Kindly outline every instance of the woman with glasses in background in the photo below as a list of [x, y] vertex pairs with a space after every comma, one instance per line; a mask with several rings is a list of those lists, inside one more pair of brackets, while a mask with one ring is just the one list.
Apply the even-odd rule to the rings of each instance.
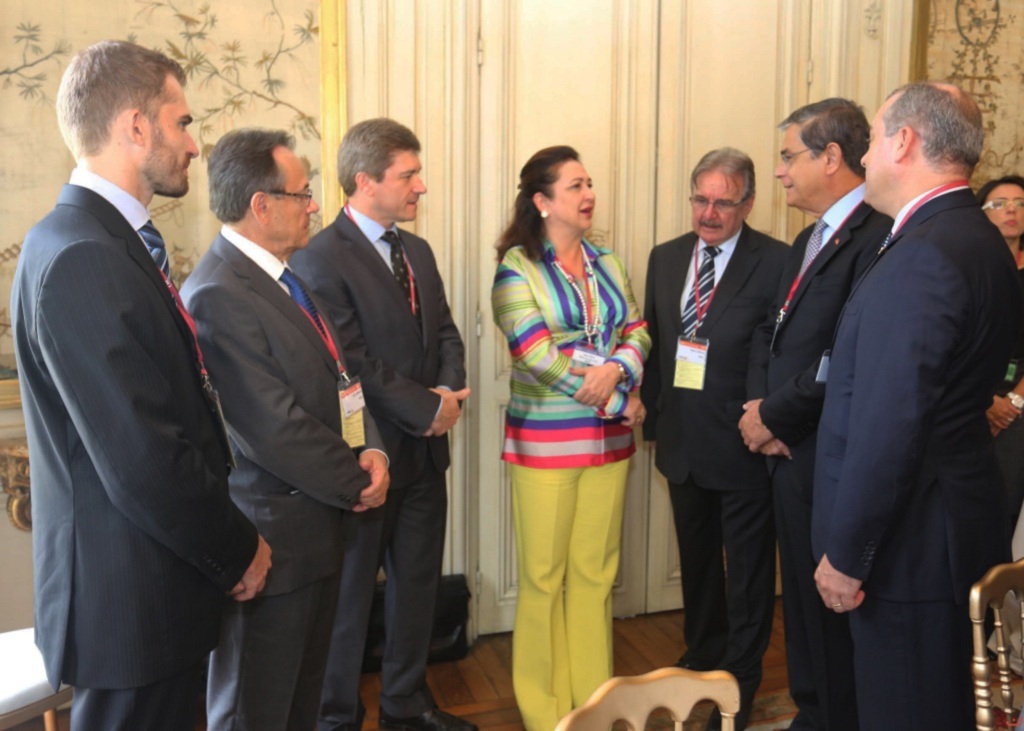
[[645, 413], [637, 392], [651, 341], [633, 296], [623, 261], [609, 249], [598, 247], [584, 237], [592, 225], [595, 202], [592, 181], [571, 146], [541, 149], [523, 166], [511, 220], [497, 247], [499, 261], [492, 292], [494, 319], [507, 339], [513, 363], [502, 459], [509, 463], [518, 564], [518, 596], [513, 641], [513, 680], [515, 696], [527, 731], [551, 731], [565, 713], [582, 704], [612, 672], [612, 588], [618, 567], [625, 489], [630, 455], [634, 453], [633, 427], [642, 424]]
[[[1016, 344], [1003, 382], [993, 397], [993, 403], [986, 413], [994, 437], [996, 454], [1007, 485], [1011, 530], [1016, 525], [1024, 497], [1024, 421], [1020, 418], [1024, 408], [1024, 337]], [[1021, 249], [1021, 239], [1024, 228], [1024, 176], [1009, 175], [988, 182], [977, 191], [977, 198], [991, 221], [997, 226], [1005, 239], [1015, 260], [1021, 282], [1024, 287], [1024, 256]]]

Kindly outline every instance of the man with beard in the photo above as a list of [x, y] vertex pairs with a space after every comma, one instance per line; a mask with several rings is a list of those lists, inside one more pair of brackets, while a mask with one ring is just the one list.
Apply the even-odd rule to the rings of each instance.
[[271, 550], [227, 495], [229, 451], [217, 403], [191, 321], [167, 275], [166, 249], [145, 208], [155, 194], [179, 197], [188, 191], [188, 163], [199, 153], [186, 128], [192, 120], [182, 90], [183, 68], [163, 55], [129, 43], [104, 41], [81, 52], [69, 63], [58, 92], [57, 111], [62, 133], [78, 163], [54, 210], [28, 233], [15, 277], [11, 310], [31, 462], [36, 636], [51, 684], [73, 684], [72, 727], [84, 729], [194, 729], [201, 661], [216, 644], [225, 594], [244, 602], [263, 589]]
[[[774, 533], [770, 484], [763, 455], [749, 453], [736, 429], [746, 397], [746, 377], [752, 334], [765, 318], [779, 282], [789, 247], [745, 225], [754, 203], [755, 179], [753, 163], [747, 155], [727, 147], [706, 153], [691, 173], [692, 232], [653, 248], [647, 275], [645, 316], [653, 342], [640, 394], [650, 416], [644, 425], [644, 438], [656, 441], [656, 466], [668, 480], [680, 555], [686, 650], [677, 665], [694, 670], [727, 669], [740, 681], [741, 705], [736, 728], [744, 729], [762, 673], [761, 661], [770, 638], [774, 599]], [[721, 723], [716, 713], [711, 727]], [[723, 546], [728, 569], [723, 569]]]

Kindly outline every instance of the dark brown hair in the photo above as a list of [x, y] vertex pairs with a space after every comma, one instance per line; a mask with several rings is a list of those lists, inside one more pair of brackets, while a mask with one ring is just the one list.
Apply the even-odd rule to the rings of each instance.
[[519, 191], [516, 198], [511, 221], [500, 238], [497, 247], [499, 262], [513, 246], [521, 245], [529, 259], [539, 261], [543, 252], [543, 220], [533, 201], [534, 195], [539, 192], [551, 199], [553, 185], [558, 180], [560, 166], [568, 161], [579, 161], [579, 153], [571, 147], [562, 145], [542, 149], [533, 155], [523, 167], [520, 173]]
[[979, 204], [984, 205], [987, 201], [988, 197], [996, 187], [1006, 184], [1012, 184], [1024, 190], [1024, 177], [1014, 174], [991, 180], [986, 183], [977, 191], [976, 196]]

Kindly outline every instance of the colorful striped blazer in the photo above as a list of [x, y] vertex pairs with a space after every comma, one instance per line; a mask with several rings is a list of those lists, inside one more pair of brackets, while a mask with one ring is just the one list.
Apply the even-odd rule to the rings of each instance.
[[627, 376], [601, 409], [580, 404], [572, 398], [584, 380], [569, 373], [575, 345], [586, 342], [583, 310], [578, 295], [555, 264], [554, 248], [546, 241], [541, 261], [530, 261], [521, 246], [510, 249], [499, 264], [491, 293], [495, 322], [506, 337], [514, 363], [505, 426], [505, 437], [502, 458], [511, 463], [540, 468], [564, 468], [598, 466], [628, 458], [635, 452], [632, 429], [622, 424], [628, 392], [638, 388], [652, 341], [634, 299], [624, 264], [614, 253], [583, 240], [584, 254], [589, 260], [598, 285], [601, 328], [598, 337], [600, 351], [625, 369]]

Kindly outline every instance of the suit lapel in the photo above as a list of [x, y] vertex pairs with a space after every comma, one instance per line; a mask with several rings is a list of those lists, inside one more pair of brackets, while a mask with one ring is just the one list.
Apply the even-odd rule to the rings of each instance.
[[[421, 336], [420, 329], [410, 309], [408, 301], [396, 282], [393, 274], [373, 245], [354, 222], [342, 211], [335, 220], [335, 224], [342, 240], [348, 243], [350, 254], [362, 263], [363, 267], [378, 280], [381, 292], [391, 299], [398, 310], [405, 313], [403, 320]], [[410, 257], [414, 272], [423, 268], [417, 269], [416, 262]], [[420, 280], [416, 279], [416, 284], [420, 287]], [[425, 298], [421, 293], [421, 305]]]
[[668, 312], [674, 313], [672, 319], [677, 337], [682, 335], [682, 306], [683, 291], [688, 270], [693, 260], [693, 252], [697, 242], [696, 234], [688, 234], [680, 239], [676, 245], [670, 250], [670, 254], [662, 264], [665, 268], [665, 272], [668, 286], [661, 289]]
[[65, 185], [60, 194], [58, 204], [81, 208], [101, 222], [113, 238], [119, 239], [123, 242], [126, 252], [156, 289], [161, 300], [169, 312], [175, 324], [189, 348], [193, 353], [195, 345], [193, 334], [179, 311], [176, 303], [163, 277], [138, 234], [119, 211], [108, 201], [98, 194], [86, 188], [74, 185]]
[[296, 302], [261, 268], [222, 236], [218, 235], [211, 247], [212, 251], [229, 265], [243, 284], [281, 313], [299, 330], [316, 350], [332, 372], [336, 371], [334, 360], [323, 341], [318, 331]]
[[697, 334], [703, 337], [710, 332], [721, 315], [740, 291], [759, 261], [758, 251], [759, 245], [751, 240], [749, 227], [744, 224], [736, 246], [724, 273], [715, 291], [713, 300]]
[[[850, 215], [841, 229], [832, 233], [829, 240], [825, 242], [821, 250], [804, 274], [790, 304], [790, 309], [795, 308], [806, 291], [814, 277], [819, 273], [836, 254], [841, 247], [851, 240], [853, 233], [864, 221], [871, 211], [870, 207], [862, 201]], [[780, 329], [785, 327], [786, 319], [780, 326]]]

